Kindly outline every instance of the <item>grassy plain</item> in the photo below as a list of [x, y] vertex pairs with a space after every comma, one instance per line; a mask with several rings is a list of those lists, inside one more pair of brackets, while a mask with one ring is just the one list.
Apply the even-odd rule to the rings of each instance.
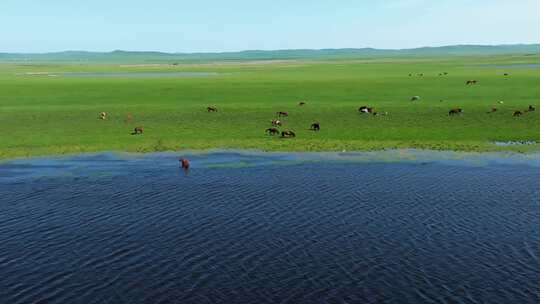
[[[308, 60], [141, 65], [84, 63], [0, 63], [0, 158], [110, 150], [147, 152], [151, 151], [218, 148], [252, 148], [273, 151], [315, 151], [368, 150], [392, 148], [414, 148], [475, 151], [510, 150], [539, 150], [540, 145], [504, 147], [492, 145], [493, 141], [529, 140], [540, 141], [540, 68], [520, 66], [520, 64], [540, 64], [540, 56], [514, 56], [508, 56], [312, 61]], [[61, 72], [218, 72], [218, 76], [198, 77], [66, 77]], [[293, 129], [298, 135], [294, 140], [267, 136], [264, 132], [277, 111], [290, 112], [283, 129]], [[389, 112], [388, 116], [361, 115], [356, 111], [360, 105], [372, 105], [380, 112]], [[512, 117], [513, 111], [526, 109], [530, 104], [538, 106], [538, 110], [517, 118]], [[460, 106], [465, 112], [460, 116], [448, 117], [448, 109]], [[317, 133], [307, 130], [312, 121], [319, 121], [323, 129]], [[129, 135], [134, 126], [143, 126], [146, 132], [140, 136]], [[205, 109], [209, 105], [218, 106], [219, 113], [207, 113]], [[107, 121], [98, 120], [98, 114], [103, 111], [110, 113]], [[476, 79], [480, 84], [466, 87], [465, 80]], [[489, 115], [485, 113], [493, 106], [498, 106], [499, 112]], [[124, 121], [128, 112], [135, 118], [129, 124]], [[410, 97], [420, 95], [422, 100], [412, 104]], [[424, 73], [424, 77], [408, 77], [409, 73]], [[296, 104], [304, 99], [308, 104], [302, 108]]]

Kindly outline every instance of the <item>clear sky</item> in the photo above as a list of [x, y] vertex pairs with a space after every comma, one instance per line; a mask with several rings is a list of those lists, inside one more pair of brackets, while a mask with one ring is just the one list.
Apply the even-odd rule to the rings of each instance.
[[352, 47], [403, 48], [460, 44], [493, 44], [540, 43], [540, 0], [194, 0], [0, 0], [0, 52], [42, 52], [72, 50], [107, 51], [118, 49], [127, 50], [150, 50], [171, 52], [216, 51], [231, 51], [253, 49], [338, 48]]

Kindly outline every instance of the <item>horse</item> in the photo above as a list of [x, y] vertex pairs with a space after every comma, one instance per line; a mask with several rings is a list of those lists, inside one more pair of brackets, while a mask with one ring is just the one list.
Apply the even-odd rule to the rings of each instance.
[[279, 134], [279, 130], [276, 128], [269, 128], [267, 129], [266, 129], [265, 133], [268, 133], [270, 135], [274, 135]]
[[514, 111], [513, 116], [514, 117], [518, 117], [523, 115], [523, 112], [518, 110], [516, 111]]
[[374, 112], [374, 108], [372, 107], [365, 106], [361, 106], [358, 110], [359, 112], [364, 113], [372, 113]]
[[189, 169], [190, 165], [189, 160], [188, 160], [184, 158], [180, 158], [179, 161], [182, 169], [186, 170], [187, 171]]
[[288, 112], [278, 111], [280, 112], [277, 112], [278, 117], [288, 117], [289, 113], [288, 115]]
[[210, 112], [208, 113], [213, 112], [218, 112], [218, 109], [215, 107], [207, 107], [207, 112]]
[[293, 131], [287, 130], [289, 131], [282, 131], [281, 133], [281, 137], [284, 138], [292, 138], [296, 137], [296, 135]]
[[421, 99], [420, 96], [413, 96], [411, 99], [411, 101], [419, 101]]
[[310, 130], [315, 131], [320, 131], [320, 123], [318, 122], [313, 122], [315, 123], [311, 124]]
[[451, 116], [453, 115], [457, 115], [461, 113], [462, 113], [462, 109], [460, 108], [454, 108], [456, 109], [452, 109], [449, 111], [449, 115]]
[[272, 120], [271, 123], [272, 125], [277, 127], [278, 126], [282, 126], [282, 122], [280, 120], [274, 119], [276, 120]]
[[297, 105], [302, 106], [306, 105], [306, 102], [302, 102], [304, 101], [300, 102], [298, 102], [300, 103]]
[[144, 130], [143, 127], [135, 127], [133, 133], [130, 134], [135, 135], [143, 134]]
[[473, 85], [477, 84], [478, 81], [476, 80], [468, 80], [466, 83], [466, 85]]
[[101, 120], [105, 120], [107, 116], [107, 113], [105, 112], [101, 112], [100, 114], [100, 118]]
[[531, 112], [535, 111], [535, 107], [531, 105], [529, 105], [528, 110], [530, 112]]

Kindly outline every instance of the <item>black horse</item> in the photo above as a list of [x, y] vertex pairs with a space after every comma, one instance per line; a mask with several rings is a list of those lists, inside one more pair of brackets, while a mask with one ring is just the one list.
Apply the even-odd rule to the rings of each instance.
[[279, 130], [276, 128], [269, 128], [264, 131], [270, 135], [274, 135], [279, 134]]
[[296, 137], [296, 135], [293, 131], [287, 130], [289, 131], [282, 131], [281, 133], [281, 137], [284, 138], [292, 138]]

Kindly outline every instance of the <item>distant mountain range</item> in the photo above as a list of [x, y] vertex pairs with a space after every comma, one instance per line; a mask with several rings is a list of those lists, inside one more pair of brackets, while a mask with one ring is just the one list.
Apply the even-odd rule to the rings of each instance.
[[121, 51], [103, 52], [70, 51], [50, 53], [0, 53], [0, 61], [53, 61], [76, 62], [82, 61], [97, 62], [143, 62], [147, 63], [207, 61], [236, 60], [276, 60], [299, 59], [348, 59], [388, 57], [417, 56], [421, 57], [428, 56], [460, 56], [517, 54], [528, 55], [540, 54], [540, 44], [519, 44], [515, 45], [461, 45], [437, 47], [426, 47], [410, 49], [401, 49], [397, 50], [368, 48], [326, 49], [315, 50], [305, 49], [267, 51], [255, 50], [236, 52], [210, 53], [177, 53]]

